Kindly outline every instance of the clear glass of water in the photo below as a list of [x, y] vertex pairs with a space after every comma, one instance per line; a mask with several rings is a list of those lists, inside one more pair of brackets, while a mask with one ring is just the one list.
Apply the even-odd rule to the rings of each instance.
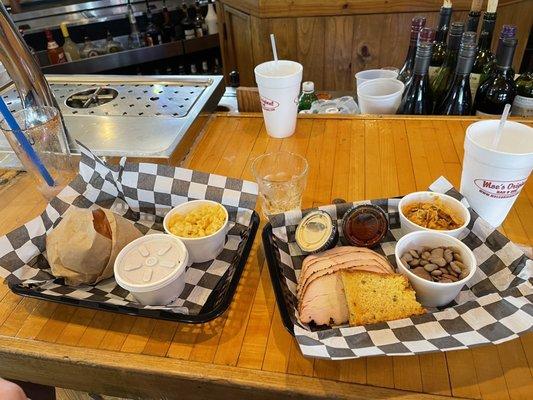
[[75, 176], [76, 172], [70, 153], [67, 140], [59, 113], [56, 108], [47, 106], [39, 106], [35, 107], [29, 107], [13, 113], [13, 116], [36, 153], [53, 180], [52, 186], [47, 183], [42, 174], [21, 146], [14, 133], [4, 119], [0, 124], [0, 128], [15, 153], [25, 168], [35, 180], [38, 188], [45, 198], [50, 199], [59, 193], [69, 182]]
[[260, 156], [253, 161], [252, 170], [259, 187], [259, 195], [262, 211], [265, 217], [294, 209], [301, 209], [302, 196], [306, 185], [308, 170], [308, 164], [306, 159], [299, 155], [285, 151], [278, 151], [280, 152], [268, 153]]

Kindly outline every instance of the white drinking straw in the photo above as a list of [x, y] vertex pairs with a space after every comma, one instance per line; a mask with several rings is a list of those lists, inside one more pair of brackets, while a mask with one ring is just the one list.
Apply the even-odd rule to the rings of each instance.
[[503, 129], [508, 117], [511, 108], [511, 104], [506, 104], [500, 120], [500, 122], [495, 135], [493, 139], [492, 144], [493, 149], [497, 150], [501, 137], [503, 133]]
[[278, 58], [276, 46], [274, 34], [270, 34], [271, 43], [273, 54], [274, 59], [277, 63], [278, 59]]

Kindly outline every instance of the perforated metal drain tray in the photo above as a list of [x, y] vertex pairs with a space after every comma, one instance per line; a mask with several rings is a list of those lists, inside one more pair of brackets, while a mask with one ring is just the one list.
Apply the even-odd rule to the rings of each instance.
[[[117, 156], [168, 158], [172, 153], [200, 113], [214, 111], [224, 91], [222, 76], [123, 76], [101, 75], [46, 75], [62, 113], [71, 138], [80, 141], [93, 150], [98, 155]], [[12, 112], [21, 108], [20, 100], [14, 87], [10, 86], [0, 93]], [[81, 103], [96, 92], [102, 94], [100, 99], [96, 98], [85, 107], [79, 108]], [[11, 151], [4, 137], [0, 134], [0, 152]], [[71, 143], [73, 152], [77, 152], [75, 143]], [[73, 98], [81, 101], [72, 101]]]

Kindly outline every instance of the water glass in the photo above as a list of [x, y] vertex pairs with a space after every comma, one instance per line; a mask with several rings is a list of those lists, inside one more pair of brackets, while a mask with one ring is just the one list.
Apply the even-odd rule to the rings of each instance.
[[299, 155], [290, 152], [280, 151], [281, 152], [268, 153], [258, 157], [253, 161], [252, 170], [259, 187], [259, 195], [262, 211], [265, 217], [294, 209], [301, 209], [302, 196], [306, 185], [308, 169], [308, 164], [305, 158]]
[[14, 133], [5, 120], [0, 123], [0, 127], [10, 145], [24, 167], [35, 180], [38, 188], [45, 198], [50, 199], [62, 190], [74, 176], [76, 172], [71, 158], [67, 140], [59, 113], [56, 108], [48, 106], [39, 106], [35, 107], [29, 107], [12, 114], [37, 155], [53, 180], [53, 185], [49, 185], [43, 177], [42, 172], [30, 158], [17, 139]]

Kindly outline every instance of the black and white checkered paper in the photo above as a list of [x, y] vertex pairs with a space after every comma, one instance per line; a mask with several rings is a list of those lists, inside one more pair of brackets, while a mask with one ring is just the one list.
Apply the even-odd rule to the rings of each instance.
[[[463, 349], [489, 343], [498, 344], [515, 338], [533, 329], [533, 289], [532, 285], [533, 261], [527, 258], [521, 250], [507, 238], [489, 225], [471, 209], [471, 222], [460, 238], [474, 252], [478, 266], [477, 272], [452, 303], [446, 308], [434, 309], [423, 315], [389, 322], [353, 327], [346, 326], [320, 330], [298, 322], [296, 290], [300, 268], [305, 257], [295, 241], [295, 229], [304, 214], [312, 210], [287, 212], [271, 218], [275, 256], [283, 277], [282, 290], [300, 349], [305, 356], [337, 360], [378, 355], [407, 355]], [[339, 222], [346, 211], [355, 204], [370, 203], [380, 206], [388, 215], [390, 226], [389, 232], [376, 251], [387, 257], [392, 266], [396, 266], [394, 251], [396, 242], [401, 236], [398, 208], [399, 199], [384, 199], [357, 203], [346, 203], [320, 207]], [[469, 208], [466, 199], [457, 192], [447, 180], [441, 177], [431, 186], [430, 190], [454, 196]]]
[[[129, 163], [123, 158], [118, 166], [108, 166], [80, 144], [82, 151], [79, 174], [59, 195], [52, 200], [40, 216], [0, 238], [0, 276], [6, 278], [11, 285], [16, 285], [48, 296], [68, 298], [71, 304], [95, 303], [127, 309], [142, 309], [139, 311], [158, 310], [191, 315], [198, 315], [215, 287], [230, 269], [234, 268], [250, 229], [257, 196], [257, 187], [256, 183], [186, 169], [148, 163]], [[76, 287], [65, 285], [62, 279], [56, 279], [51, 275], [45, 252], [46, 236], [59, 222], [63, 214], [72, 206], [83, 208], [106, 208], [132, 221], [135, 227], [144, 234], [163, 232], [163, 218], [172, 207], [187, 201], [196, 199], [207, 199], [219, 202], [229, 211], [230, 228], [224, 248], [216, 259], [209, 262], [194, 264], [186, 269], [185, 288], [181, 295], [170, 305], [158, 307], [141, 305], [135, 302], [129, 292], [119, 287], [112, 277], [93, 286], [88, 285]]]

